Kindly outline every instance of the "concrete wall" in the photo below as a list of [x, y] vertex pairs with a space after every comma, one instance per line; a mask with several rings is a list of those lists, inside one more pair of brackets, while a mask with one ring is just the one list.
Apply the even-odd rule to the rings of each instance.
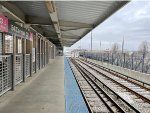
[[118, 66], [106, 63], [94, 60], [90, 59], [87, 59], [87, 60], [95, 63], [110, 69], [116, 71], [125, 75], [136, 79], [146, 83], [150, 84], [150, 74], [147, 74], [139, 72], [125, 68]]

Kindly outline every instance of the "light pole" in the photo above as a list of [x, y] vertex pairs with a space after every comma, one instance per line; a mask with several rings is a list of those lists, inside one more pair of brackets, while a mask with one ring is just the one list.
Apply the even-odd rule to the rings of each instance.
[[92, 50], [92, 30], [91, 32], [91, 52]]
[[100, 48], [100, 52], [101, 50], [101, 40], [99, 44]]

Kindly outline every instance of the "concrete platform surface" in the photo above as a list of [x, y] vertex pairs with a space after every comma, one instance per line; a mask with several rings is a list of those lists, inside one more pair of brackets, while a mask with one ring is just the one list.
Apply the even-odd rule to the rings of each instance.
[[64, 59], [61, 55], [60, 57], [56, 57], [56, 61], [55, 59], [51, 64], [49, 64], [37, 74], [33, 75], [33, 77], [29, 77], [26, 83], [21, 83], [21, 85], [16, 86], [16, 90], [14, 91], [10, 91], [7, 93], [3, 95], [5, 96], [0, 97], [0, 113], [65, 113], [65, 107], [64, 88]]

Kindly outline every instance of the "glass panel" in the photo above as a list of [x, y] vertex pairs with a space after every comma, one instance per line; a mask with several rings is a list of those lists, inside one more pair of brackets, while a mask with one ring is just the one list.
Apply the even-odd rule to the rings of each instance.
[[5, 35], [5, 53], [13, 53], [13, 36], [9, 35]]
[[21, 38], [18, 38], [18, 53], [22, 53], [22, 42]]

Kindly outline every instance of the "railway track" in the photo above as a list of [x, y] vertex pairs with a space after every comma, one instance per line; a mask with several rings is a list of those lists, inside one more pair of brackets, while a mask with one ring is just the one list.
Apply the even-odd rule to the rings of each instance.
[[75, 76], [77, 82], [84, 98], [86, 103], [88, 107], [90, 112], [93, 113], [140, 113], [140, 112], [122, 98], [115, 92], [112, 90], [106, 85], [102, 82], [94, 75], [88, 71], [80, 64], [76, 61], [72, 59], [70, 59], [70, 65]]
[[150, 91], [150, 84], [146, 83], [136, 79], [123, 74], [115, 71], [111, 69], [105, 67], [92, 62], [88, 61], [84, 59], [80, 59], [83, 60], [84, 60], [84, 61], [97, 67], [100, 69], [101, 69], [110, 73], [116, 76], [118, 76], [123, 79], [128, 81], [141, 87], [145, 89]]
[[90, 72], [96, 77], [100, 80], [104, 82], [103, 83], [107, 84], [107, 86], [111, 88], [116, 92], [123, 98], [127, 100], [129, 104], [133, 106], [136, 109], [142, 113], [150, 113], [150, 102], [149, 98], [150, 96], [150, 92], [148, 88], [136, 83], [124, 78], [119, 76], [116, 74], [109, 72], [108, 69], [104, 69], [93, 63], [87, 62], [80, 60], [76, 60], [76, 62], [82, 66], [84, 68]]

